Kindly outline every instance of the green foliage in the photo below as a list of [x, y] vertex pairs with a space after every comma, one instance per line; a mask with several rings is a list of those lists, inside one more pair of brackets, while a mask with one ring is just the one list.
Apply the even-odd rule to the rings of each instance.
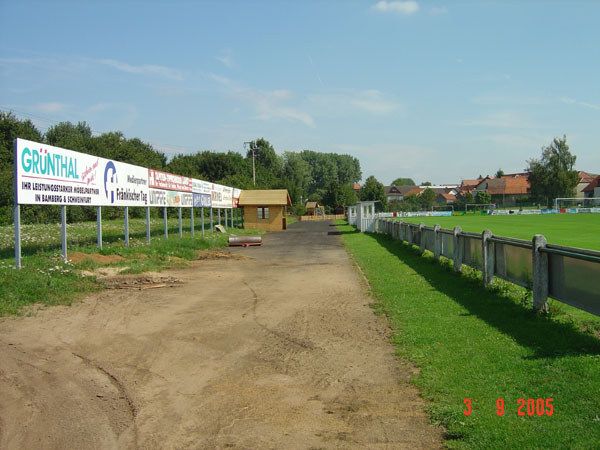
[[391, 185], [398, 186], [415, 186], [415, 183], [412, 178], [400, 178], [402, 177], [395, 179], [391, 184]]
[[351, 185], [347, 184], [340, 184], [334, 180], [329, 183], [326, 192], [322, 200], [323, 205], [332, 209], [339, 205], [346, 206], [355, 204], [358, 200], [356, 195]]
[[387, 208], [387, 198], [385, 194], [385, 190], [383, 184], [378, 181], [374, 176], [369, 176], [366, 180], [362, 187], [360, 191], [360, 200], [370, 200], [379, 201], [375, 205], [377, 211], [385, 211]]
[[500, 168], [499, 168], [495, 175], [496, 178], [499, 178], [505, 175], [503, 170]]
[[477, 193], [475, 199], [476, 203], [481, 204], [490, 204], [491, 202], [491, 195], [488, 193], [484, 191], [477, 191]]
[[[49, 128], [45, 135], [41, 134], [30, 121], [22, 121], [10, 114], [0, 113], [0, 225], [12, 223], [14, 196], [14, 160], [13, 140], [18, 137], [97, 156], [231, 186], [241, 189], [288, 189], [293, 204], [300, 205], [309, 200], [321, 202], [325, 195], [329, 195], [330, 206], [353, 204], [357, 199], [350, 185], [360, 180], [362, 175], [358, 159], [349, 155], [327, 154], [306, 150], [299, 152], [285, 152], [283, 156], [278, 155], [270, 142], [261, 137], [252, 142], [250, 151], [245, 155], [230, 151], [226, 153], [203, 151], [192, 154], [178, 154], [167, 163], [166, 155], [137, 138], [128, 139], [120, 132], [108, 132], [94, 137], [90, 126], [85, 122], [80, 122], [75, 125], [69, 122], [62, 122]], [[60, 206], [21, 205], [22, 223], [47, 223], [60, 221]], [[77, 207], [67, 209], [67, 221], [72, 222], [94, 220], [97, 214], [94, 207]], [[104, 220], [123, 217], [123, 209], [105, 207], [102, 211]], [[134, 207], [130, 211], [131, 217], [142, 217], [143, 210]], [[252, 177], [252, 150], [254, 154], [256, 184]], [[156, 217], [159, 213], [154, 207], [150, 213]]]
[[561, 138], [554, 138], [553, 142], [548, 146], [542, 148], [542, 154], [540, 160], [532, 159], [528, 161], [530, 175], [529, 179], [531, 186], [530, 191], [533, 198], [547, 205], [551, 203], [554, 198], [561, 197], [572, 197], [578, 182], [578, 175], [577, 171], [573, 169], [576, 161], [576, 156], [570, 153], [569, 148], [566, 142], [566, 135]]
[[427, 181], [423, 182], [419, 185], [422, 186], [431, 186], [432, 184], [431, 182]]
[[421, 194], [418, 198], [418, 202], [420, 205], [422, 209], [428, 210], [432, 207], [435, 200], [436, 194], [432, 189], [426, 188]]

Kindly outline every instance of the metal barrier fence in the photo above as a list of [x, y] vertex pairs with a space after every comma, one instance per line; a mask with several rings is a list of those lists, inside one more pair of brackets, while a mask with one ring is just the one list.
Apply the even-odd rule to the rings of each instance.
[[429, 226], [388, 219], [378, 218], [373, 230], [419, 247], [421, 251], [430, 250], [436, 259], [442, 256], [453, 260], [454, 271], [460, 272], [463, 264], [482, 271], [483, 281], [486, 286], [492, 284], [496, 277], [533, 290], [533, 306], [535, 310], [548, 310], [548, 296], [593, 314], [600, 316], [600, 252], [551, 244], [547, 243], [544, 235], [535, 235], [531, 241], [493, 235], [488, 229], [481, 234], [462, 231], [460, 227], [456, 227], [452, 230], [442, 229], [439, 225]]

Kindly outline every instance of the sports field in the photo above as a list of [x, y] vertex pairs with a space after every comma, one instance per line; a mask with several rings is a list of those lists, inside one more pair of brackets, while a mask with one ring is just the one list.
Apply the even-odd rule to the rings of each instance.
[[501, 236], [525, 239], [529, 240], [536, 234], [543, 234], [549, 243], [589, 249], [600, 250], [600, 214], [554, 214], [550, 215], [485, 216], [420, 217], [412, 217], [402, 218], [405, 222], [420, 223], [431, 226], [438, 223], [442, 228], [451, 229], [458, 225], [465, 231], [481, 233], [486, 229], [491, 230], [493, 234]]

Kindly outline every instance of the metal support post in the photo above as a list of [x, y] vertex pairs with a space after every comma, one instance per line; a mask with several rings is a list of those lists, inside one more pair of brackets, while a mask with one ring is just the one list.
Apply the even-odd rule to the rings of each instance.
[[205, 217], [204, 212], [204, 207], [201, 207], [201, 232], [204, 237], [205, 232], [204, 225], [204, 221]]
[[14, 223], [14, 228], [15, 250], [15, 265], [16, 269], [21, 269], [21, 247], [20, 224], [20, 205], [16, 202], [13, 209]]
[[234, 214], [235, 210], [233, 208], [231, 211], [231, 227], [233, 230], [234, 226]]
[[224, 225], [225, 229], [227, 229], [228, 217], [227, 211], [228, 211], [226, 207], [224, 210]]
[[546, 238], [542, 235], [535, 235], [532, 240], [533, 246], [532, 250], [533, 288], [533, 307], [535, 311], [542, 311], [547, 312], [549, 308], [547, 301], [549, 286], [548, 255], [547, 253], [540, 251], [547, 246]]
[[190, 208], [191, 230], [191, 234], [193, 238], [195, 233], [194, 224], [194, 207]]
[[67, 257], [67, 248], [66, 225], [66, 205], [61, 205], [61, 235], [62, 253], [63, 259], [66, 263]]
[[129, 223], [128, 206], [124, 206], [124, 215], [125, 235], [125, 246], [129, 247]]
[[218, 224], [221, 225], [221, 208], [218, 208], [217, 211]]
[[150, 207], [146, 207], [146, 240], [147, 244], [150, 244], [151, 239], [150, 220]]
[[167, 207], [165, 207], [163, 208], [164, 226], [164, 236], [166, 240], [168, 237], [168, 233], [167, 214]]
[[211, 234], [213, 231], [213, 209], [211, 205], [210, 209], [209, 214], [210, 212], [210, 228]]
[[182, 209], [180, 206], [178, 209], [178, 225], [179, 237], [182, 238]]
[[101, 210], [101, 206], [97, 206], [97, 245], [98, 249], [102, 250], [102, 227]]

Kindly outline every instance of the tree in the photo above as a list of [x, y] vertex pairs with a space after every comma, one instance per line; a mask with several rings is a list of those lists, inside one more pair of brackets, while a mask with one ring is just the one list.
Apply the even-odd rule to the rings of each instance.
[[495, 175], [495, 178], [500, 178], [504, 176], [505, 175], [504, 171], [500, 168], [499, 168]]
[[410, 178], [400, 178], [402, 177], [395, 179], [391, 184], [391, 185], [398, 186], [415, 186], [415, 182]]
[[290, 152], [285, 152], [283, 158], [283, 177], [288, 191], [293, 204], [303, 205], [308, 197], [308, 191], [309, 185], [312, 180], [311, 170], [310, 166], [298, 153]]
[[336, 181], [331, 181], [325, 194], [322, 199], [322, 203], [332, 209], [339, 205], [346, 206], [355, 204], [357, 202], [357, 198], [351, 184], [340, 184]]
[[362, 187], [360, 191], [360, 200], [371, 200], [378, 201], [375, 206], [377, 211], [383, 211], [387, 209], [387, 199], [385, 195], [385, 190], [383, 184], [378, 181], [374, 176], [369, 176], [366, 180]]
[[403, 199], [403, 202], [406, 206], [405, 210], [410, 211], [415, 211], [419, 210], [420, 206], [419, 199], [416, 194], [411, 194], [409, 195]]
[[427, 181], [423, 182], [422, 181], [421, 186], [431, 186], [432, 184], [431, 182]]
[[436, 192], [431, 189], [427, 188], [421, 194], [418, 198], [419, 203], [422, 209], [428, 210], [432, 207], [436, 196]]
[[491, 202], [491, 195], [488, 193], [484, 191], [477, 191], [476, 195], [475, 200], [477, 204], [490, 204]]
[[554, 198], [561, 197], [572, 197], [578, 182], [578, 172], [573, 169], [576, 160], [576, 156], [570, 153], [565, 134], [562, 138], [555, 138], [550, 145], [546, 147], [542, 147], [542, 154], [540, 160], [532, 159], [528, 161], [529, 181], [531, 186], [530, 193], [535, 200], [545, 203], [547, 205], [551, 203]]

